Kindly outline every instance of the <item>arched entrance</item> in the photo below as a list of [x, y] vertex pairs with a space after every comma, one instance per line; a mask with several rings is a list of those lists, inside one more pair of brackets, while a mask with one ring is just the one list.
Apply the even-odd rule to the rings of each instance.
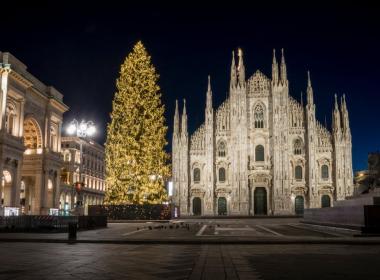
[[323, 195], [321, 199], [321, 207], [323, 208], [332, 206], [331, 205], [331, 200], [329, 195]]
[[254, 193], [254, 214], [257, 215], [267, 215], [267, 193], [265, 188], [263, 187], [256, 187]]
[[193, 197], [193, 215], [198, 216], [200, 216], [202, 213], [201, 199], [199, 197], [195, 197], [194, 199]]
[[295, 201], [295, 214], [298, 215], [303, 215], [304, 213], [304, 197], [302, 196], [296, 196]]
[[227, 215], [227, 201], [225, 197], [219, 197], [218, 200], [218, 215]]
[[35, 208], [35, 178], [31, 176], [23, 176], [22, 179], [20, 189], [20, 203], [22, 207], [22, 213], [27, 214], [34, 214], [39, 210]]

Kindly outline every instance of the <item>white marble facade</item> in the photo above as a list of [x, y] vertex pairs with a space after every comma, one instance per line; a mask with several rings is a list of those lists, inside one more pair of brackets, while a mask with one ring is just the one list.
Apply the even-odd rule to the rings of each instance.
[[186, 107], [184, 100], [182, 116], [179, 116], [178, 101], [175, 110], [172, 149], [172, 173], [174, 189], [173, 201], [182, 216], [191, 215], [282, 215], [301, 214], [304, 208], [311, 208], [332, 206], [334, 201], [344, 199], [353, 193], [352, 157], [351, 152], [352, 147], [348, 113], [344, 94], [339, 103], [336, 94], [333, 112], [333, 120], [331, 132], [316, 119], [314, 97], [310, 76], [308, 73], [305, 105], [295, 100], [289, 93], [289, 82], [287, 78], [287, 70], [283, 52], [279, 64], [274, 51], [273, 58], [271, 79], [258, 70], [246, 80], [242, 51], [239, 50], [237, 65], [233, 54], [230, 77], [229, 97], [217, 108], [213, 108], [210, 78], [206, 95], [205, 122], [192, 135], [188, 135]]
[[63, 102], [63, 95], [53, 87], [45, 85], [27, 71], [27, 67], [10, 53], [0, 52], [0, 84], [1, 88], [0, 95], [0, 174], [2, 174], [2, 181], [0, 189], [0, 210], [4, 211], [4, 207], [19, 207], [20, 213], [29, 214], [48, 214], [51, 208], [58, 208], [59, 196], [60, 171], [62, 166], [61, 147], [61, 129], [63, 113], [69, 109]]

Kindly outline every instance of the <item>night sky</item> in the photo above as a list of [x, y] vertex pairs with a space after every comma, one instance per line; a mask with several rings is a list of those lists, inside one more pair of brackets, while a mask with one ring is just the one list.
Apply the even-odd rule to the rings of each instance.
[[259, 69], [270, 77], [271, 73], [272, 49], [285, 49], [291, 95], [300, 101], [300, 93], [306, 91], [306, 71], [310, 69], [318, 118], [323, 124], [326, 119], [330, 130], [334, 95], [346, 93], [352, 132], [354, 170], [366, 169], [368, 152], [380, 150], [380, 94], [379, 90], [380, 64], [380, 25], [376, 7], [370, 5], [334, 4], [330, 1], [325, 4], [289, 5], [272, 4], [263, 6], [231, 1], [227, 4], [216, 3], [212, 5], [201, 2], [197, 5], [193, 0], [187, 4], [160, 4], [156, 3], [126, 4], [104, 0], [97, 4], [93, 1], [56, 1], [44, 2], [30, 1], [34, 4], [22, 4], [18, 0], [12, 5], [1, 3], [0, 50], [10, 52], [28, 66], [29, 71], [43, 82], [56, 88], [64, 94], [64, 101], [71, 109], [64, 117], [66, 124], [74, 118], [92, 120], [98, 125], [97, 141], [103, 143], [105, 139], [105, 128], [108, 120], [120, 65], [137, 40], [142, 40], [148, 51], [160, 75], [160, 80], [169, 128], [168, 141], [171, 137], [175, 99], [187, 98], [190, 134], [203, 122], [207, 75], [211, 75], [215, 108], [227, 97], [231, 52], [239, 47], [243, 49], [247, 78]]

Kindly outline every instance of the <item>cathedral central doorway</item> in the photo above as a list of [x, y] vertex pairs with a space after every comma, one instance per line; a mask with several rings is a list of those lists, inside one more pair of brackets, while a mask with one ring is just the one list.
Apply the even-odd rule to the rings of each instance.
[[225, 197], [219, 197], [218, 200], [218, 215], [227, 215], [227, 201]]
[[201, 199], [199, 197], [195, 197], [194, 199], [193, 197], [193, 215], [198, 216], [200, 216], [202, 213]]
[[295, 214], [298, 215], [303, 215], [304, 211], [304, 200], [303, 196], [296, 196], [295, 201]]
[[323, 195], [321, 199], [321, 206], [322, 208], [329, 207], [331, 206], [330, 197], [329, 195]]
[[256, 187], [254, 193], [254, 214], [257, 215], [267, 215], [267, 193], [265, 188], [263, 187]]

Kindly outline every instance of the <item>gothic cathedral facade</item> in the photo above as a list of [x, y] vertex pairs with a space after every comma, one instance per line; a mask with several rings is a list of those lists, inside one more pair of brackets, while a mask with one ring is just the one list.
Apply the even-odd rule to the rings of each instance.
[[233, 53], [230, 77], [229, 97], [216, 109], [213, 108], [211, 87], [209, 78], [206, 96], [205, 121], [190, 137], [188, 131], [185, 99], [181, 116], [176, 102], [172, 143], [172, 175], [174, 191], [173, 200], [181, 216], [200, 215], [206, 216], [223, 215], [283, 215], [302, 214], [305, 208], [330, 207], [335, 200], [342, 200], [353, 194], [352, 146], [348, 112], [344, 94], [339, 105], [336, 94], [332, 120], [332, 128], [331, 132], [316, 119], [313, 91], [309, 73], [307, 84], [307, 105], [303, 105], [290, 96], [286, 65], [283, 53], [279, 64], [276, 59], [275, 50], [273, 56], [271, 80], [258, 70], [246, 81], [242, 51], [239, 49], [237, 66]]

